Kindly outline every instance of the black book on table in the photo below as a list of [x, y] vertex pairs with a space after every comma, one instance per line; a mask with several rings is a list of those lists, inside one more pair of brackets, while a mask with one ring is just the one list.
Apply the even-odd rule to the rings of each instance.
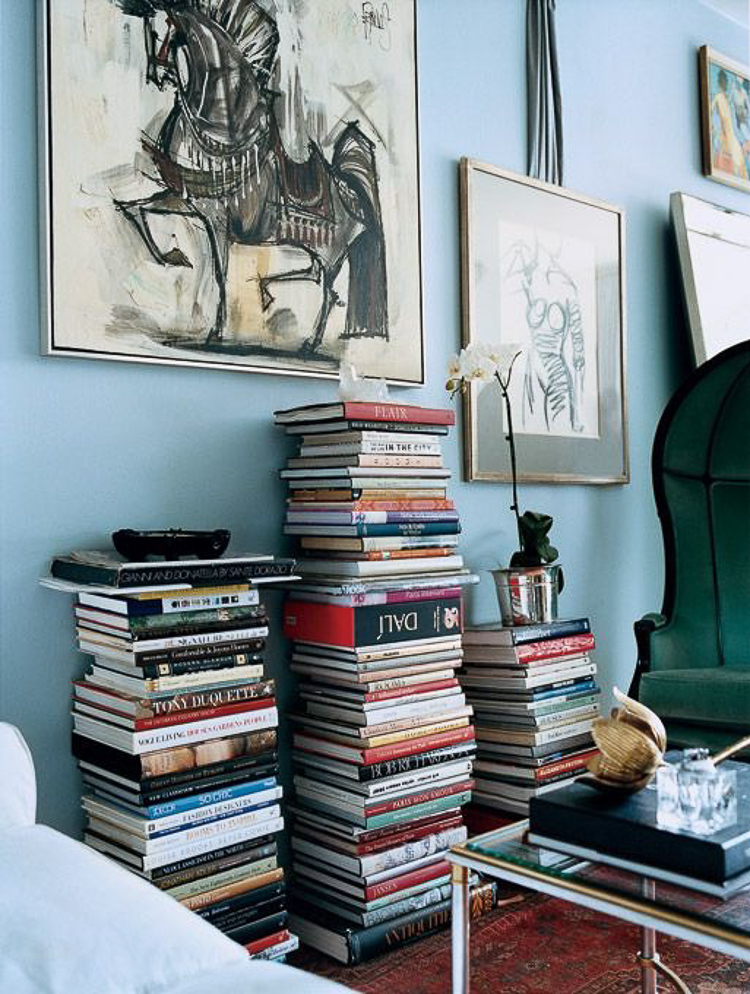
[[656, 823], [657, 789], [647, 789], [622, 797], [601, 792], [577, 782], [530, 800], [530, 834], [576, 845], [638, 864], [645, 869], [650, 866], [709, 881], [721, 883], [750, 868], [750, 766], [737, 762], [727, 761], [722, 765], [736, 769], [738, 818], [735, 825], [706, 836], [660, 828]]

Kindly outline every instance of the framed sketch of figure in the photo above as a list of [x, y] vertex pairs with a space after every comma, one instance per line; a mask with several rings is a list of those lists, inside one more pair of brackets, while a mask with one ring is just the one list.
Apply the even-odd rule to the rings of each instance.
[[40, 0], [42, 86], [43, 250], [46, 288], [45, 354], [337, 377], [342, 360], [354, 364], [360, 373], [406, 384], [423, 383], [415, 0], [355, 4], [337, 0]]
[[719, 53], [707, 46], [702, 46], [699, 51], [703, 163], [704, 175], [731, 186], [750, 192], [750, 68]]
[[[460, 163], [463, 345], [478, 341], [496, 346], [517, 343], [523, 351], [515, 365], [510, 387], [519, 481], [622, 484], [629, 481], [625, 400], [624, 214], [621, 209], [554, 185], [535, 180], [465, 158]], [[500, 391], [496, 383], [474, 383], [465, 397], [465, 473], [468, 480], [511, 480]]]

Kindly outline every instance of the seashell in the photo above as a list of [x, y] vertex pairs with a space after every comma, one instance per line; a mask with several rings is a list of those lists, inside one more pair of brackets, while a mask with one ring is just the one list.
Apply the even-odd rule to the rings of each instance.
[[663, 724], [656, 714], [646, 707], [623, 694], [615, 686], [614, 695], [622, 707], [614, 709], [610, 718], [596, 718], [592, 724], [592, 736], [601, 753], [588, 762], [587, 768], [593, 776], [583, 781], [602, 788], [612, 788], [632, 791], [643, 788], [652, 778], [656, 770], [663, 762], [663, 754], [666, 747], [666, 734]]

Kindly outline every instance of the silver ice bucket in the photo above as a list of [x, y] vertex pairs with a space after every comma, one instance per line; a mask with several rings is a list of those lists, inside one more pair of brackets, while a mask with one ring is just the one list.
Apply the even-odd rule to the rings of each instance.
[[563, 576], [560, 564], [531, 567], [512, 567], [496, 569], [491, 571], [495, 584], [503, 625], [509, 627], [550, 622], [557, 618], [557, 597], [563, 586]]

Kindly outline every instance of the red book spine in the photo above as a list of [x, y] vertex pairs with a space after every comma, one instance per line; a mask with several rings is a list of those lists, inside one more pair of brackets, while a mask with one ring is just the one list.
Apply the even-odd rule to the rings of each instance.
[[266, 949], [285, 941], [290, 938], [290, 933], [286, 928], [272, 934], [245, 944], [246, 949], [250, 955], [254, 955]]
[[424, 803], [473, 789], [474, 782], [469, 779], [460, 783], [447, 786], [435, 787], [417, 793], [372, 804], [372, 806], [366, 805], [365, 812], [367, 816], [379, 814], [410, 807], [414, 805]]
[[409, 696], [417, 694], [429, 694], [443, 689], [447, 689], [458, 686], [458, 680], [454, 678], [409, 685], [393, 689], [369, 692], [365, 694], [363, 700], [367, 702], [385, 700]]
[[[249, 700], [217, 707], [178, 712], [151, 718], [138, 718], [134, 719], [128, 715], [123, 715], [132, 721], [129, 727], [137, 731], [175, 725], [260, 709], [275, 706], [275, 697], [267, 697], [262, 699]], [[105, 712], [121, 715], [123, 713], [96, 703], [96, 705], [91, 705]], [[74, 697], [74, 701], [85, 704], [92, 703]]]
[[[394, 826], [388, 826], [377, 829], [372, 829], [361, 833], [357, 838], [359, 844], [366, 844], [374, 841], [379, 842], [387, 841], [386, 849], [392, 847], [390, 840], [394, 838]], [[432, 831], [437, 831], [436, 825], [442, 826], [446, 820], [447, 812], [429, 815], [409, 823], [403, 827], [403, 830], [414, 831], [427, 827]], [[451, 811], [449, 818], [461, 820], [460, 814], [455, 814]]]
[[370, 764], [426, 751], [437, 749], [460, 742], [473, 741], [475, 737], [473, 725], [471, 725], [448, 731], [388, 745], [363, 749], [361, 753], [362, 764]]
[[515, 648], [516, 657], [519, 663], [523, 663], [569, 655], [579, 654], [595, 649], [595, 635], [588, 633], [522, 645]]
[[371, 901], [440, 877], [450, 872], [450, 865], [446, 860], [436, 863], [366, 887], [364, 893], [365, 901]]
[[589, 760], [598, 754], [599, 749], [592, 749], [578, 756], [560, 760], [543, 767], [537, 771], [536, 778], [538, 782], [543, 782], [547, 779], [552, 778], [558, 774], [568, 771], [584, 768]]
[[451, 426], [455, 424], [455, 415], [452, 409], [433, 409], [410, 405], [382, 404], [378, 403], [355, 401], [345, 401], [343, 406], [345, 420], [366, 420], [404, 422], [412, 422], [418, 424], [434, 424]]

